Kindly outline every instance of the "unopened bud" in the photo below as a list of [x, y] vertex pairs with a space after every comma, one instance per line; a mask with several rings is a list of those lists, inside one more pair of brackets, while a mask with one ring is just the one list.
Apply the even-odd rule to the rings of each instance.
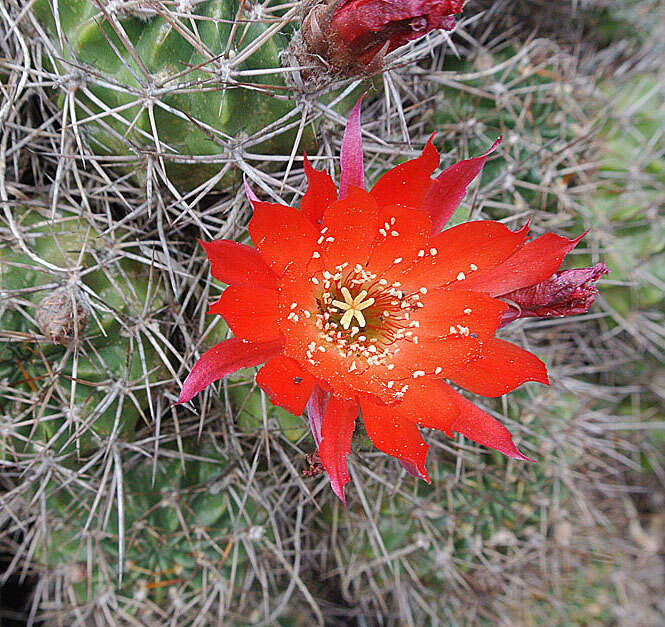
[[299, 43], [293, 51], [302, 66], [321, 65], [331, 74], [349, 76], [375, 73], [381, 70], [384, 56], [411, 41], [419, 38], [436, 29], [452, 30], [455, 25], [455, 14], [462, 12], [464, 0], [315, 0], [306, 4]]

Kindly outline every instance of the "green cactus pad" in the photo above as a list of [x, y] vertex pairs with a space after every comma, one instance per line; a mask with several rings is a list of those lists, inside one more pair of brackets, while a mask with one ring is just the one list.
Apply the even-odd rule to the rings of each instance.
[[610, 279], [619, 284], [606, 287], [604, 293], [612, 307], [624, 317], [634, 308], [644, 309], [661, 307], [665, 299], [665, 214], [663, 214], [665, 179], [662, 156], [665, 151], [665, 140], [662, 131], [665, 121], [665, 90], [655, 74], [637, 74], [622, 83], [608, 83], [603, 87], [610, 109], [600, 136], [602, 160], [598, 185], [592, 196], [590, 207], [595, 225], [605, 240], [605, 260], [611, 271]]

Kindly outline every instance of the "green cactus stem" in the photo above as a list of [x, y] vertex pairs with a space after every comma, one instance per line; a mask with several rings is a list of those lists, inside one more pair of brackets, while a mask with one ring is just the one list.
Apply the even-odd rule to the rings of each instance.
[[[229, 169], [247, 153], [289, 155], [299, 132], [299, 118], [295, 117], [295, 105], [280, 65], [280, 52], [286, 47], [289, 15], [296, 16], [293, 8], [284, 19], [278, 16], [285, 11], [258, 3], [233, 0], [209, 0], [202, 2], [180, 2], [169, 11], [160, 11], [149, 2], [99, 2], [91, 0], [36, 0], [32, 6], [36, 19], [49, 33], [53, 46], [45, 58], [62, 77], [61, 107], [66, 107], [66, 99], [72, 97], [76, 103], [76, 126], [94, 153], [144, 179], [148, 161], [180, 190], [189, 190]], [[311, 128], [303, 128], [301, 140], [304, 146], [313, 139]]]
[[0, 409], [16, 430], [15, 442], [3, 454], [10, 457], [47, 447], [60, 454], [76, 449], [81, 454], [100, 446], [102, 439], [110, 437], [130, 438], [139, 419], [151, 421], [146, 387], [163, 377], [163, 369], [155, 348], [140, 329], [150, 326], [152, 317], [163, 306], [158, 284], [150, 285], [149, 267], [125, 257], [132, 247], [122, 242], [123, 233], [105, 234], [70, 211], [57, 211], [51, 221], [50, 210], [36, 206], [15, 209], [14, 232], [5, 223], [0, 233], [0, 271], [2, 347], [0, 351], [0, 382], [3, 390]]

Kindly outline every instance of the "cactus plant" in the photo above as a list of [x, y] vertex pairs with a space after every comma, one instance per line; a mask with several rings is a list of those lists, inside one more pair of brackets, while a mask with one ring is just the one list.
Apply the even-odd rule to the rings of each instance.
[[131, 436], [140, 417], [150, 422], [147, 386], [155, 382], [163, 372], [161, 361], [154, 347], [140, 331], [142, 325], [147, 325], [163, 304], [159, 284], [151, 283], [146, 265], [123, 258], [129, 249], [123, 241], [124, 233], [105, 234], [92, 222], [82, 223], [80, 214], [65, 209], [56, 211], [51, 221], [50, 209], [36, 204], [17, 208], [11, 223], [4, 222], [0, 243], [0, 287], [3, 296], [1, 324], [3, 341], [0, 359], [3, 392], [1, 408], [12, 426], [18, 429], [12, 456], [46, 447], [60, 454], [76, 449], [83, 454], [99, 445], [102, 438]]
[[[340, 537], [331, 540], [345, 601], [365, 617], [408, 617], [413, 624], [426, 624], [435, 617], [442, 622], [484, 624], [576, 624], [583, 616], [614, 617], [617, 605], [616, 592], [610, 584], [612, 574], [623, 561], [625, 548], [603, 545], [602, 556], [593, 546], [604, 529], [587, 520], [588, 531], [574, 535], [586, 508], [591, 507], [588, 486], [577, 485], [579, 463], [593, 464], [585, 422], [594, 411], [602, 411], [605, 402], [582, 401], [574, 395], [550, 391], [534, 398], [527, 390], [520, 390], [498, 411], [526, 422], [525, 429], [542, 437], [529, 453], [537, 458], [535, 464], [516, 464], [494, 455], [480, 455], [466, 445], [455, 453], [437, 450], [437, 461], [432, 466], [433, 486], [410, 486], [398, 479], [390, 483], [375, 478], [379, 470], [364, 474], [363, 498], [342, 511], [325, 510], [326, 522], [334, 523]], [[545, 577], [537, 572], [546, 564], [562, 571]], [[371, 451], [369, 444], [359, 447], [360, 454]]]
[[665, 150], [662, 129], [665, 125], [665, 91], [657, 74], [639, 73], [622, 82], [607, 82], [604, 90], [609, 110], [600, 137], [603, 159], [598, 182], [590, 203], [594, 222], [600, 227], [608, 252], [607, 261], [612, 271], [612, 279], [618, 284], [606, 287], [605, 294], [612, 307], [623, 317], [635, 308], [644, 310], [661, 308], [665, 297], [665, 217], [663, 213], [665, 185], [665, 171], [662, 160]]
[[[316, 168], [334, 169], [343, 117], [287, 79], [291, 58], [276, 60], [275, 51], [291, 37], [292, 2], [157, 1], [7, 0], [0, 3], [0, 184], [2, 292], [1, 404], [2, 490], [0, 550], [10, 552], [7, 574], [38, 579], [24, 619], [51, 624], [317, 624], [539, 623], [620, 622], [662, 623], [661, 557], [636, 547], [623, 507], [649, 493], [655, 504], [662, 495], [662, 437], [646, 423], [662, 420], [662, 303], [656, 299], [657, 232], [662, 188], [655, 170], [629, 163], [651, 151], [658, 164], [660, 121], [641, 128], [641, 117], [657, 118], [654, 98], [642, 98], [641, 79], [624, 90], [637, 96], [622, 115], [618, 83], [636, 62], [642, 72], [662, 72], [655, 45], [641, 43], [647, 29], [631, 28], [637, 38], [617, 41], [613, 23], [589, 21], [597, 5], [616, 12], [623, 33], [629, 17], [657, 27], [653, 2], [622, 2], [470, 0], [455, 34], [433, 34], [400, 57], [389, 55], [381, 99], [368, 92], [363, 122], [373, 178], [416, 153], [433, 130], [448, 163], [480, 152], [501, 133], [505, 139], [462, 206], [469, 216], [504, 219], [512, 228], [531, 218], [533, 228], [569, 233], [594, 226], [579, 254], [599, 253], [614, 269], [601, 288], [597, 312], [574, 323], [519, 321], [512, 328], [554, 366], [551, 392], [530, 390], [483, 406], [512, 422], [536, 464], [519, 465], [429, 436], [435, 487], [419, 486], [360, 439], [355, 446], [363, 462], [350, 465], [358, 488], [344, 511], [317, 476], [300, 476], [304, 457], [315, 447], [299, 423], [285, 424], [253, 385], [250, 370], [204, 397], [199, 407], [168, 407], [186, 370], [162, 376], [148, 334], [179, 364], [225, 338], [225, 328], [206, 329], [205, 312], [214, 295], [195, 238], [243, 237], [248, 203], [227, 183], [236, 164], [277, 201], [296, 205], [305, 177], [298, 157], [315, 130], [317, 143]], [[79, 334], [84, 354], [101, 355], [110, 368], [77, 378], [73, 402], [88, 412], [106, 398], [112, 427], [119, 405], [106, 386], [119, 379], [123, 403], [114, 441], [93, 419], [90, 431], [76, 414], [70, 431], [61, 414], [72, 405], [71, 367], [63, 360]], [[88, 299], [86, 310], [67, 288], [65, 278], [17, 248], [23, 239], [31, 253], [48, 241], [63, 241], [74, 266], [83, 245], [87, 272], [75, 285]], [[238, 112], [241, 90], [245, 102], [264, 102], [273, 122], [265, 133], [234, 128], [253, 122], [243, 109], [227, 128], [219, 114], [223, 93]], [[235, 57], [214, 33], [229, 33], [227, 23], [206, 18], [218, 6], [233, 6]], [[120, 34], [120, 26], [138, 51], [155, 44], [147, 82]], [[26, 203], [34, 202], [40, 226], [11, 231], [8, 215], [20, 226]], [[655, 356], [641, 368], [616, 367], [647, 346]], [[123, 358], [106, 356], [100, 325], [122, 350]], [[128, 300], [105, 309], [111, 278]], [[223, 193], [179, 195], [210, 179]], [[581, 32], [583, 55], [570, 56], [564, 46]], [[151, 423], [140, 337], [150, 386], [157, 419]], [[623, 165], [606, 160], [614, 149], [628, 141]], [[57, 210], [56, 220], [35, 198], [47, 192]], [[257, 33], [255, 54], [242, 58], [249, 31]], [[646, 532], [659, 515], [642, 510], [638, 522]], [[140, 101], [153, 80], [165, 90]], [[660, 603], [661, 619], [639, 613]], [[612, 71], [612, 83], [601, 83], [597, 69]], [[171, 535], [169, 524], [182, 513], [184, 524]], [[162, 295], [165, 303], [143, 301], [147, 292]], [[57, 253], [42, 258], [71, 269]], [[590, 254], [573, 265], [588, 265], [601, 259]], [[76, 436], [88, 458], [76, 460]], [[23, 281], [38, 269], [40, 285]], [[53, 437], [55, 423], [70, 443]], [[136, 335], [129, 317], [145, 323]], [[601, 143], [592, 138], [607, 121]], [[460, 60], [445, 48], [450, 37]], [[60, 228], [80, 234], [67, 241]], [[173, 63], [162, 62], [171, 44]], [[609, 48], [595, 54], [597, 41]]]
[[[58, 580], [68, 592], [71, 604], [84, 603], [89, 607], [103, 603], [103, 596], [110, 594], [116, 599], [116, 610], [149, 622], [158, 620], [155, 607], [163, 606], [161, 621], [166, 620], [166, 600], [179, 599], [182, 606], [204, 590], [224, 589], [218, 605], [232, 616], [261, 614], [261, 607], [255, 603], [262, 594], [275, 593], [275, 575], [264, 575], [270, 559], [265, 547], [273, 536], [268, 521], [269, 513], [259, 497], [247, 491], [241, 474], [228, 455], [206, 438], [204, 442], [184, 441], [182, 451], [163, 449], [153, 471], [152, 464], [144, 462], [143, 456], [127, 450], [110, 457], [108, 463], [123, 476], [122, 492], [116, 492], [111, 482], [101, 484], [97, 493], [70, 486], [63, 488], [49, 484], [45, 489], [45, 506], [49, 513], [48, 534], [39, 545], [36, 557], [47, 572], [47, 580]], [[172, 611], [177, 611], [177, 604], [171, 604]]]
[[297, 106], [308, 106], [303, 95], [295, 101], [299, 89], [289, 75], [297, 68], [281, 69], [281, 58], [287, 47], [297, 9], [275, 3], [241, 2], [237, 0], [210, 0], [179, 3], [176, 12], [163, 12], [143, 0], [107, 3], [91, 0], [35, 0], [33, 10], [38, 22], [50, 35], [51, 42], [45, 62], [63, 77], [59, 106], [66, 110], [70, 99], [76, 103], [71, 120], [95, 154], [135, 175], [141, 184], [151, 172], [160, 172], [158, 179], [186, 192], [212, 179], [218, 187], [233, 180], [236, 163], [266, 155], [289, 156], [297, 145], [312, 149], [314, 136], [312, 126], [299, 118]]
[[[146, 2], [103, 3], [84, 0], [38, 0], [32, 5], [36, 17], [49, 33], [54, 44], [50, 54], [59, 70], [69, 94], [76, 94], [77, 122], [93, 151], [103, 157], [127, 156], [121, 160], [129, 171], [149, 159], [180, 189], [191, 189], [208, 180], [238, 157], [237, 151], [289, 154], [297, 131], [297, 123], [290, 114], [295, 104], [289, 100], [279, 56], [287, 41], [279, 20], [280, 8], [228, 0], [179, 3], [179, 17], [165, 16]], [[138, 167], [137, 174], [145, 178], [145, 168]], [[65, 107], [67, 95], [61, 95], [61, 105]], [[311, 129], [304, 129], [305, 138], [311, 137]], [[199, 159], [196, 168], [191, 167], [194, 158]]]
[[487, 162], [479, 208], [492, 218], [499, 219], [521, 214], [549, 223], [548, 213], [558, 213], [564, 208], [579, 207], [579, 192], [576, 188], [583, 182], [586, 164], [593, 156], [593, 146], [584, 139], [592, 130], [594, 112], [597, 106], [592, 90], [576, 72], [575, 61], [552, 41], [536, 40], [526, 45], [508, 41], [496, 50], [479, 48], [472, 57], [450, 62], [436, 80], [441, 86], [433, 115], [434, 127], [445, 134], [447, 144], [461, 147], [464, 153], [475, 154], [501, 134], [504, 138], [500, 151], [502, 159]]

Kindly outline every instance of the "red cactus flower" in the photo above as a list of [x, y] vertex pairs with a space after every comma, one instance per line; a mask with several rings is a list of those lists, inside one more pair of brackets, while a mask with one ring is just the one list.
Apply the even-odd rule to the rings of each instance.
[[501, 396], [527, 381], [549, 382], [544, 364], [535, 355], [494, 336], [510, 306], [497, 298], [549, 280], [578, 241], [548, 233], [527, 242], [527, 226], [514, 232], [499, 222], [475, 220], [442, 230], [498, 141], [484, 155], [457, 163], [432, 180], [440, 158], [430, 139], [419, 157], [390, 169], [368, 192], [364, 190], [359, 102], [350, 117], [342, 146], [339, 196], [331, 176], [304, 162], [309, 185], [299, 208], [259, 201], [249, 190], [254, 212], [248, 229], [256, 248], [226, 240], [203, 242], [214, 277], [229, 285], [208, 313], [222, 315], [235, 335], [204, 353], [186, 379], [179, 400], [185, 403], [211, 383], [241, 368], [266, 363], [258, 372], [256, 381], [274, 403], [299, 416], [306, 410], [321, 460], [337, 496], [344, 501], [344, 486], [349, 480], [346, 459], [359, 413], [375, 447], [399, 460], [410, 473], [429, 481], [425, 463], [428, 447], [421, 436], [420, 427], [442, 430], [452, 438], [454, 431], [516, 459], [524, 459], [505, 426], [461, 396], [448, 382], [487, 397]]
[[348, 69], [368, 68], [372, 63], [378, 70], [382, 59], [386, 54], [436, 29], [452, 30], [455, 25], [455, 14], [461, 13], [465, 0], [324, 0], [309, 9], [303, 21], [302, 33], [311, 53], [318, 55], [337, 71]]

